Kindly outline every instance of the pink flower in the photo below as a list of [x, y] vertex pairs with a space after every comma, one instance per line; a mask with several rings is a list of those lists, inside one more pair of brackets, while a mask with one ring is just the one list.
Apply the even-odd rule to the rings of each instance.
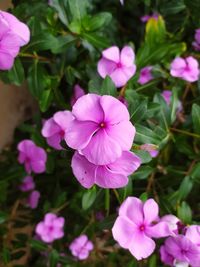
[[112, 46], [102, 52], [102, 57], [98, 63], [98, 72], [102, 78], [105, 78], [108, 74], [115, 84], [116, 87], [121, 87], [125, 85], [131, 77], [135, 74], [136, 70], [136, 66], [134, 63], [135, 56], [134, 52], [132, 48], [128, 46], [126, 46], [120, 51], [118, 47], [116, 46]]
[[57, 217], [55, 214], [51, 213], [47, 213], [44, 218], [44, 221], [41, 222], [37, 224], [36, 229], [36, 233], [41, 239], [43, 241], [47, 243], [50, 243], [57, 239], [61, 239], [64, 235], [64, 231], [63, 229], [65, 221], [66, 220], [62, 217]]
[[19, 187], [20, 190], [24, 192], [26, 192], [34, 189], [35, 187], [35, 183], [32, 177], [33, 176], [28, 176], [24, 177], [24, 178], [20, 186]]
[[167, 214], [169, 215], [166, 215], [162, 217], [161, 217], [160, 221], [162, 222], [166, 222], [168, 224], [169, 230], [169, 232], [170, 230], [172, 235], [177, 234], [178, 234], [180, 219], [175, 216], [171, 214]]
[[160, 14], [154, 13], [151, 15], [145, 15], [140, 18], [143, 23], [144, 21], [144, 23], [148, 21], [149, 19], [154, 18], [156, 21], [158, 19], [159, 15]]
[[88, 238], [86, 235], [82, 235], [73, 240], [74, 241], [70, 244], [69, 248], [73, 256], [80, 260], [84, 260], [88, 258], [90, 251], [93, 250], [93, 244]]
[[164, 245], [160, 247], [160, 253], [161, 261], [165, 264], [170, 266], [174, 266], [174, 264], [173, 264], [175, 259], [174, 258], [171, 254], [167, 253], [169, 252], [167, 251], [165, 246]]
[[200, 250], [200, 225], [192, 225], [188, 227], [187, 227], [185, 235], [186, 237], [199, 247], [199, 252]]
[[133, 197], [128, 197], [122, 204], [119, 210], [119, 215], [116, 220], [112, 229], [112, 233], [114, 238], [119, 244], [123, 248], [128, 249], [135, 258], [139, 260], [146, 258], [152, 254], [155, 248], [155, 243], [152, 239], [153, 237], [156, 238], [168, 236], [170, 234], [168, 226], [166, 222], [161, 222], [155, 223], [158, 219], [158, 215], [159, 209], [157, 203], [152, 199], [147, 200], [144, 204], [140, 199]]
[[199, 66], [198, 62], [194, 57], [190, 56], [186, 58], [184, 58], [178, 57], [173, 60], [171, 64], [171, 68], [170, 73], [173, 77], [177, 77], [187, 81], [190, 82], [194, 82], [198, 80], [199, 76]]
[[32, 209], [33, 209], [37, 208], [40, 197], [40, 192], [36, 190], [34, 191], [32, 191], [29, 196], [27, 200], [27, 206], [31, 208]]
[[170, 105], [171, 101], [172, 92], [169, 90], [164, 90], [161, 95], [162, 95], [162, 96], [167, 104], [168, 105]]
[[75, 176], [82, 186], [86, 188], [91, 188], [95, 184], [103, 188], [117, 188], [126, 186], [128, 182], [128, 178], [127, 176], [131, 174], [139, 168], [141, 161], [134, 153], [127, 151], [123, 151], [121, 156], [113, 163], [106, 165], [95, 165], [91, 163], [82, 155], [81, 155], [76, 151], [72, 159], [72, 166], [73, 172]]
[[72, 121], [68, 131], [67, 131], [65, 140], [69, 147], [79, 150], [91, 163], [98, 165], [106, 165], [111, 163], [121, 156], [122, 151], [130, 150], [135, 134], [135, 128], [130, 121], [130, 117], [127, 108], [120, 101], [113, 97], [107, 95], [101, 96], [94, 94], [87, 94], [78, 99], [72, 109], [72, 115], [74, 116], [74, 120]]
[[71, 101], [70, 101], [72, 108], [73, 106], [76, 102], [81, 96], [85, 95], [85, 93], [83, 89], [77, 84], [74, 86], [74, 93], [71, 98]]
[[[182, 235], [178, 235], [174, 237], [169, 237], [165, 242], [164, 246], [165, 246], [164, 250], [170, 255], [174, 258], [173, 265], [170, 266], [187, 266], [191, 265], [193, 267], [198, 267], [200, 262], [200, 251], [196, 245], [189, 240], [186, 236]], [[165, 260], [166, 258], [162, 255], [162, 259], [166, 264]]]
[[47, 137], [47, 143], [52, 147], [58, 150], [61, 150], [62, 148], [60, 144], [61, 141], [65, 139], [66, 133], [69, 127], [69, 124], [73, 118], [70, 111], [59, 111], [54, 114], [53, 117], [45, 121], [45, 122], [42, 129], [42, 134], [46, 139]]
[[192, 43], [193, 47], [196, 51], [200, 51], [200, 29], [196, 29], [195, 34], [195, 41]]
[[159, 152], [156, 145], [150, 144], [144, 144], [140, 146], [140, 149], [144, 150], [148, 152], [149, 152], [149, 153], [151, 156], [153, 158], [158, 156]]
[[153, 78], [151, 71], [152, 70], [152, 66], [147, 66], [143, 68], [142, 68], [140, 72], [140, 76], [138, 80], [138, 83], [143, 85], [144, 84], [145, 84], [152, 80]]
[[47, 155], [44, 149], [37, 146], [36, 146], [34, 142], [30, 140], [24, 140], [20, 142], [17, 147], [19, 152], [18, 160], [20, 164], [24, 164], [25, 165], [25, 169], [29, 174], [32, 171], [36, 173], [41, 173], [45, 172], [46, 168], [45, 164], [46, 164], [47, 159]]
[[14, 62], [14, 58], [16, 57], [19, 52], [20, 47], [25, 45], [29, 42], [30, 38], [30, 32], [28, 27], [23, 23], [19, 21], [16, 17], [9, 13], [8, 12], [0, 11], [0, 69], [3, 70], [8, 70], [12, 68]]

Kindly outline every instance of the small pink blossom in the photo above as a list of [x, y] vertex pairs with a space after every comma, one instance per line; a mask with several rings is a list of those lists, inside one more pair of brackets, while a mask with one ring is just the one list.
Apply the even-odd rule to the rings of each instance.
[[80, 260], [84, 260], [88, 258], [90, 251], [92, 251], [94, 247], [92, 242], [90, 241], [86, 235], [82, 235], [73, 240], [74, 241], [70, 244], [69, 248], [73, 256]]
[[200, 51], [200, 29], [196, 29], [195, 34], [195, 41], [192, 43], [193, 47], [196, 51]]
[[140, 260], [148, 257], [152, 254], [155, 249], [155, 243], [152, 238], [158, 238], [167, 236], [170, 234], [168, 226], [166, 222], [161, 222], [155, 223], [159, 219], [158, 215], [159, 209], [157, 203], [152, 199], [148, 199], [144, 204], [140, 199], [133, 197], [129, 197], [121, 204], [119, 211], [119, 215], [116, 220], [112, 229], [112, 233], [114, 238], [119, 244], [122, 248], [129, 249], [130, 253], [138, 260]]
[[16, 17], [9, 13], [0, 10], [0, 69], [3, 70], [7, 70], [11, 69], [14, 63], [14, 58], [18, 55], [20, 48], [20, 47], [25, 45], [29, 42], [30, 38], [30, 32], [28, 26], [23, 23], [19, 21]]
[[95, 184], [103, 188], [117, 188], [126, 186], [128, 182], [128, 176], [138, 169], [141, 164], [141, 159], [133, 153], [128, 151], [124, 151], [120, 157], [113, 163], [106, 165], [95, 165], [91, 163], [82, 155], [77, 152], [76, 151], [72, 159], [72, 166], [73, 172], [75, 176], [82, 186], [86, 188], [91, 188]]
[[184, 58], [178, 57], [173, 60], [171, 64], [170, 74], [174, 77], [176, 77], [180, 78], [189, 82], [194, 82], [198, 80], [199, 76], [199, 66], [198, 62], [194, 57], [190, 56], [186, 58]]
[[145, 15], [140, 18], [143, 23], [147, 22], [149, 19], [154, 18], [156, 21], [158, 19], [159, 15], [160, 14], [154, 13], [151, 15]]
[[112, 46], [102, 52], [102, 57], [98, 63], [98, 72], [102, 78], [105, 78], [108, 74], [113, 81], [114, 82], [116, 87], [121, 87], [125, 85], [131, 77], [135, 74], [136, 70], [136, 66], [134, 63], [135, 55], [133, 50], [130, 46], [126, 46], [120, 51], [118, 47], [116, 46]]
[[64, 236], [64, 232], [63, 227], [64, 227], [65, 219], [62, 217], [56, 217], [58, 216], [52, 213], [47, 213], [44, 218], [44, 221], [41, 222], [37, 224], [36, 229], [36, 233], [41, 239], [43, 241], [47, 243], [51, 243], [55, 240], [60, 239]]
[[164, 248], [161, 249], [161, 258], [164, 263], [169, 264], [171, 264], [170, 263], [169, 259], [173, 257], [174, 258], [173, 263], [169, 266], [182, 266], [182, 267], [191, 265], [193, 267], [198, 267], [200, 262], [200, 251], [198, 248], [198, 246], [191, 242], [186, 236], [182, 235], [178, 235], [176, 236], [170, 237], [165, 241]]
[[69, 124], [73, 118], [70, 111], [57, 111], [53, 116], [53, 117], [45, 121], [42, 130], [42, 135], [47, 139], [47, 143], [52, 147], [58, 150], [61, 150], [62, 148], [60, 144], [61, 141], [65, 139], [66, 133], [69, 127]]
[[152, 72], [151, 73], [152, 69], [152, 66], [147, 66], [143, 68], [142, 68], [140, 72], [140, 76], [138, 80], [138, 83], [142, 85], [147, 83], [153, 79]]
[[74, 91], [70, 101], [72, 108], [73, 106], [76, 102], [81, 96], [85, 95], [85, 93], [83, 89], [77, 84], [73, 87], [75, 88], [73, 89]]
[[164, 90], [161, 95], [162, 95], [162, 96], [167, 104], [168, 105], [170, 105], [171, 101], [172, 93], [170, 90]]
[[28, 176], [24, 177], [24, 178], [20, 186], [19, 185], [19, 189], [23, 192], [25, 192], [33, 190], [35, 187], [35, 183], [32, 176]]
[[158, 156], [159, 152], [156, 145], [150, 144], [144, 144], [140, 146], [140, 150], [141, 149], [145, 151], [149, 152], [149, 153], [151, 156], [153, 158]]
[[106, 165], [113, 162], [122, 155], [122, 151], [130, 150], [135, 134], [135, 128], [130, 121], [129, 113], [125, 105], [115, 98], [107, 95], [101, 96], [94, 94], [87, 94], [78, 99], [72, 109], [72, 114], [75, 118], [71, 123], [65, 139], [68, 146], [79, 151], [92, 163], [98, 165]]
[[19, 152], [18, 160], [20, 164], [24, 164], [26, 172], [29, 173], [31, 173], [31, 171], [37, 173], [41, 173], [45, 172], [46, 168], [47, 155], [44, 149], [35, 145], [35, 143], [31, 140], [24, 140], [20, 142], [17, 147]]
[[171, 230], [172, 235], [177, 234], [178, 234], [179, 228], [180, 219], [175, 216], [171, 214], [168, 214], [166, 215], [162, 217], [161, 217], [160, 221], [162, 222], [166, 222], [168, 224], [169, 230], [170, 232]]
[[27, 200], [27, 206], [31, 208], [32, 209], [33, 209], [37, 208], [40, 197], [40, 192], [36, 190], [34, 191], [32, 191], [29, 196]]

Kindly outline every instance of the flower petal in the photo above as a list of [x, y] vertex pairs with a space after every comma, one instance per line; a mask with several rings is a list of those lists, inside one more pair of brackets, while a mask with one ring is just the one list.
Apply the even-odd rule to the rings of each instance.
[[152, 199], [148, 199], [144, 204], [143, 209], [145, 221], [148, 225], [149, 224], [158, 219], [159, 208], [157, 203]]
[[95, 175], [96, 165], [93, 164], [88, 161], [85, 157], [81, 155], [77, 152], [75, 152], [74, 156], [73, 156], [71, 165], [72, 167], [73, 173], [76, 178], [80, 183], [83, 187], [87, 188], [91, 188], [95, 182]]
[[56, 112], [53, 117], [54, 121], [59, 125], [61, 129], [67, 130], [68, 129], [71, 122], [74, 118], [73, 117], [72, 112], [68, 111], [58, 111], [60, 112]]
[[98, 63], [97, 68], [99, 75], [103, 78], [104, 78], [108, 75], [109, 77], [113, 71], [114, 71], [116, 67], [116, 63], [114, 63], [114, 62], [104, 58], [101, 58]]
[[93, 136], [98, 129], [98, 125], [94, 122], [90, 121], [83, 121], [73, 120], [70, 124], [69, 128], [65, 135], [65, 140], [68, 146], [74, 149], [76, 149], [80, 150], [86, 147], [91, 140], [91, 138], [95, 138]]
[[[120, 67], [122, 68], [118, 68], [113, 71], [110, 76], [110, 77], [114, 83], [117, 88], [124, 86], [130, 78], [127, 78], [127, 74], [122, 70], [126, 67]], [[134, 71], [130, 72], [133, 73], [133, 72]]]
[[63, 149], [61, 145], [60, 144], [60, 143], [62, 139], [60, 135], [61, 134], [57, 134], [57, 133], [47, 138], [47, 142], [49, 145], [50, 146], [58, 150], [62, 150]]
[[88, 94], [79, 98], [74, 105], [72, 109], [72, 114], [75, 116], [77, 120], [82, 121], [89, 121], [98, 122], [96, 123], [102, 122], [104, 118], [104, 114], [101, 106], [100, 103], [101, 96], [94, 94]]
[[96, 174], [95, 183], [99, 186], [103, 188], [119, 188], [123, 187], [127, 185], [128, 181], [127, 175], [126, 175], [119, 173], [114, 173], [109, 170], [106, 166], [98, 166], [96, 170]]
[[117, 46], [113, 46], [109, 48], [104, 50], [102, 53], [103, 57], [116, 63], [118, 63], [120, 60], [120, 52], [118, 47]]
[[49, 137], [54, 135], [60, 131], [60, 128], [58, 124], [56, 123], [55, 122], [53, 118], [49, 118], [51, 119], [46, 120], [44, 123], [42, 130], [42, 135], [45, 137]]
[[160, 222], [152, 226], [147, 226], [145, 232], [149, 237], [157, 238], [166, 237], [170, 235], [171, 233], [171, 232], [167, 223], [165, 222]]
[[104, 129], [97, 131], [95, 135], [93, 135], [88, 145], [83, 149], [81, 151], [90, 162], [97, 165], [105, 165], [114, 162], [117, 158], [121, 156], [122, 151], [121, 148], [118, 143], [113, 140], [113, 139], [109, 137]]
[[122, 248], [128, 249], [131, 245], [132, 242], [134, 242], [133, 239], [133, 231], [134, 233], [135, 226], [132, 222], [123, 217], [119, 216], [116, 220], [112, 229], [112, 233], [113, 237], [119, 244]]
[[130, 150], [132, 146], [136, 131], [135, 128], [130, 121], [123, 121], [119, 123], [106, 128], [106, 131], [109, 136], [115, 141], [119, 144], [123, 151], [124, 150]]
[[144, 218], [143, 215], [143, 204], [141, 200], [135, 197], [128, 197], [122, 204], [119, 209], [119, 215], [125, 217], [126, 217], [131, 221], [137, 225], [139, 225], [142, 223], [143, 223]]
[[0, 51], [0, 70], [10, 70], [12, 67], [14, 63], [14, 57], [7, 53]]
[[128, 67], [132, 66], [135, 58], [135, 55], [133, 49], [129, 46], [125, 46], [121, 51], [120, 59], [121, 63], [127, 67]]

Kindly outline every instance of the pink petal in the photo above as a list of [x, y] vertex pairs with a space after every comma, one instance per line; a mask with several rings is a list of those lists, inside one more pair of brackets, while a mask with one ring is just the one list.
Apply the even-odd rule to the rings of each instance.
[[160, 222], [152, 226], [148, 226], [145, 231], [146, 234], [150, 237], [157, 238], [166, 237], [172, 234], [171, 233], [171, 232], [169, 228], [167, 223], [165, 222]]
[[117, 46], [113, 46], [109, 48], [104, 50], [102, 53], [103, 57], [116, 63], [118, 63], [120, 60], [120, 52], [118, 47]]
[[46, 120], [43, 126], [42, 131], [42, 135], [45, 137], [49, 137], [54, 135], [60, 131], [60, 128], [58, 124], [56, 123], [55, 122], [53, 118], [49, 118], [51, 119]]
[[171, 64], [170, 70], [170, 74], [175, 77], [180, 77], [182, 74], [183, 70], [186, 66], [186, 63], [184, 59], [180, 57], [178, 57], [174, 59]]
[[116, 63], [115, 63], [112, 61], [108, 60], [104, 58], [101, 58], [98, 63], [97, 68], [99, 75], [103, 78], [104, 78], [108, 75], [109, 77], [116, 68]]
[[157, 203], [152, 199], [148, 199], [144, 204], [143, 209], [144, 214], [145, 222], [149, 224], [152, 222], [157, 220], [158, 218], [159, 208]]
[[45, 224], [46, 225], [47, 225], [51, 226], [54, 221], [57, 217], [55, 214], [51, 213], [47, 213], [45, 216], [44, 220]]
[[85, 246], [86, 249], [90, 251], [93, 250], [94, 246], [92, 242], [88, 240], [88, 241]]
[[143, 204], [141, 200], [135, 197], [128, 197], [122, 204], [120, 207], [119, 211], [119, 215], [123, 217], [126, 217], [135, 224], [138, 225], [142, 224], [144, 219], [143, 214]]
[[14, 63], [14, 59], [10, 54], [2, 52], [1, 50], [0, 53], [0, 70], [10, 70], [12, 67]]
[[55, 134], [47, 138], [47, 142], [49, 145], [50, 146], [58, 150], [62, 150], [63, 149], [61, 145], [60, 144], [60, 143], [62, 139], [60, 135], [61, 134]]
[[113, 125], [107, 128], [106, 129], [107, 134], [115, 141], [119, 144], [122, 150], [130, 150], [132, 146], [135, 134], [135, 128], [130, 121], [123, 121], [118, 124]]
[[78, 85], [80, 84], [77, 84], [75, 85], [73, 90], [74, 90], [73, 96], [71, 98], [70, 103], [72, 107], [81, 96], [85, 95], [85, 93], [83, 89]]
[[42, 160], [36, 160], [31, 162], [31, 166], [32, 170], [36, 173], [41, 173], [45, 172], [46, 168], [46, 162], [45, 162]]
[[104, 118], [104, 114], [102, 109], [100, 103], [101, 96], [94, 94], [88, 94], [79, 98], [75, 104], [74, 105], [72, 110], [72, 114], [76, 117], [77, 120], [82, 121], [89, 121], [98, 122], [96, 123], [102, 122]]
[[198, 225], [192, 225], [187, 228], [185, 236], [195, 244], [199, 246], [200, 246], [200, 226]]
[[36, 190], [34, 191], [32, 191], [28, 198], [28, 202], [27, 200], [28, 203], [27, 203], [29, 207], [33, 209], [37, 208], [40, 197], [40, 192]]
[[[113, 71], [110, 76], [112, 80], [117, 88], [124, 86], [128, 81], [131, 78], [126, 76], [128, 75], [123, 71], [123, 67], [119, 68], [118, 68]], [[134, 69], [132, 67], [130, 74], [134, 73]], [[133, 76], [132, 74], [131, 76]]]
[[102, 108], [104, 112], [104, 121], [109, 123], [112, 125], [117, 124], [120, 122], [125, 121], [129, 121], [130, 118], [128, 110], [124, 104], [120, 101], [112, 96], [105, 95], [101, 97], [100, 102]]
[[19, 38], [20, 44], [20, 46], [22, 46], [28, 43], [30, 39], [30, 31], [26, 24], [23, 23], [19, 21], [16, 17], [11, 14], [10, 13], [1, 11], [1, 13], [6, 20], [9, 24], [10, 28], [14, 34], [15, 33]]
[[2, 39], [4, 34], [6, 34], [9, 30], [9, 24], [8, 23], [4, 18], [1, 13], [0, 11], [0, 39]]
[[[65, 138], [65, 140], [68, 146], [74, 149], [78, 149], [79, 150], [85, 148], [91, 140], [91, 139], [95, 138], [93, 136], [96, 132], [98, 130], [98, 126], [95, 122], [89, 121], [81, 121], [75, 120], [73, 121], [72, 121], [68, 130], [66, 133]], [[74, 107], [76, 105], [75, 103]]]
[[54, 225], [54, 226], [62, 228], [63, 227], [65, 223], [65, 219], [63, 217], [59, 217], [55, 219], [53, 223]]
[[55, 227], [54, 232], [53, 230], [53, 235], [54, 239], [59, 239], [63, 237], [64, 236], [64, 232], [63, 229], [62, 229]]
[[129, 248], [129, 250], [134, 257], [138, 260], [144, 259], [148, 257], [152, 254], [155, 249], [155, 242], [150, 238], [144, 235], [144, 233], [139, 232], [135, 231], [133, 236], [132, 237], [133, 242], [131, 244]]
[[130, 221], [125, 218], [120, 216], [120, 217], [117, 218], [112, 229], [112, 233], [113, 237], [119, 244], [122, 248], [128, 249], [134, 241], [133, 238], [133, 233], [135, 229], [135, 225]]
[[133, 64], [135, 57], [135, 55], [133, 50], [130, 46], [126, 46], [121, 50], [120, 61], [121, 63], [127, 67], [131, 67]]
[[45, 229], [45, 227], [44, 222], [41, 222], [37, 224], [36, 229], [36, 233], [41, 236], [43, 233]]
[[99, 165], [105, 165], [114, 162], [117, 158], [121, 156], [122, 151], [121, 148], [118, 143], [113, 140], [113, 139], [109, 137], [104, 129], [101, 129], [92, 137], [88, 145], [83, 149], [82, 148], [82, 152], [88, 160], [94, 164]]
[[6, 34], [1, 41], [0, 46], [0, 51], [3, 52], [10, 54], [12, 57], [16, 57], [19, 52], [19, 48], [20, 48], [18, 44], [18, 38], [11, 32], [10, 32], [6, 33]]
[[127, 79], [127, 82], [130, 78], [131, 80], [131, 77], [135, 74], [136, 70], [136, 65], [132, 64], [134, 65], [128, 67], [124, 66], [122, 69], [122, 70], [125, 75]]
[[109, 169], [113, 172], [116, 173], [120, 173], [125, 175], [129, 175], [131, 174], [138, 169], [141, 164], [141, 162], [140, 158], [133, 153], [128, 151], [123, 151], [121, 157], [117, 159], [114, 163], [108, 165]]
[[60, 112], [56, 112], [53, 117], [54, 121], [59, 125], [61, 129], [67, 130], [68, 129], [71, 122], [74, 118], [73, 117], [72, 112], [68, 111], [58, 111]]
[[74, 156], [73, 156], [71, 165], [72, 167], [73, 173], [76, 178], [81, 184], [83, 187], [87, 188], [91, 188], [95, 182], [95, 175], [96, 165], [94, 165], [88, 161], [85, 157], [81, 155], [77, 152], [75, 152]]
[[114, 173], [107, 168], [108, 167], [102, 166], [98, 166], [96, 170], [96, 174], [95, 183], [99, 186], [103, 188], [119, 188], [123, 187], [127, 185], [128, 181], [127, 175], [126, 175], [119, 173]]

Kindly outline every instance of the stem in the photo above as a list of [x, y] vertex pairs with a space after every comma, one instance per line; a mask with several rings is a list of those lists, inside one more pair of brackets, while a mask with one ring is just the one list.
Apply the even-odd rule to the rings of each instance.
[[118, 193], [116, 189], [113, 189], [113, 191], [119, 203], [120, 205], [121, 203], [120, 198]]
[[195, 138], [200, 138], [200, 135], [193, 133], [188, 132], [183, 130], [181, 130], [174, 128], [170, 128], [170, 130], [176, 132], [181, 133], [186, 135], [191, 136]]
[[22, 57], [26, 57], [40, 60], [41, 61], [51, 62], [52, 61], [48, 58], [42, 56], [38, 56], [37, 54], [21, 53], [23, 52], [19, 53], [19, 56]]
[[105, 192], [105, 205], [106, 215], [108, 216], [109, 215], [110, 207], [110, 194], [109, 189], [106, 189]]

